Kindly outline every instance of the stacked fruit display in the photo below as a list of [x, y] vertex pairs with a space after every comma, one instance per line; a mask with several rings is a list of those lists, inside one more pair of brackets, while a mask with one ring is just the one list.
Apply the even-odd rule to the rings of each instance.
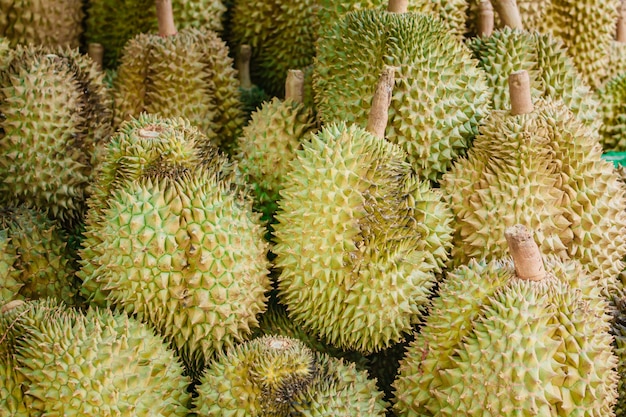
[[338, 2], [323, 0], [124, 0], [56, 1], [0, 0], [0, 417], [45, 416], [346, 416], [626, 416], [626, 175], [613, 163], [626, 148], [626, 0], [353, 0]]

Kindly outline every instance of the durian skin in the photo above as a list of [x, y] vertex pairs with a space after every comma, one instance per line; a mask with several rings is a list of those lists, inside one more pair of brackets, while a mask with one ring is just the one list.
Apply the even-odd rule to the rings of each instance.
[[601, 142], [604, 152], [612, 151], [621, 152], [626, 151], [626, 128], [625, 124], [626, 106], [626, 71], [607, 82], [601, 89], [597, 90], [597, 97], [600, 104], [600, 112], [602, 119], [602, 123], [600, 127]]
[[394, 409], [397, 416], [496, 416], [500, 415], [541, 416], [611, 416], [616, 396], [617, 375], [615, 369], [617, 362], [610, 347], [609, 318], [605, 312], [608, 305], [580, 265], [574, 261], [562, 261], [554, 256], [546, 258], [545, 263], [549, 276], [539, 283], [516, 278], [513, 263], [508, 259], [478, 262], [474, 260], [450, 272], [440, 288], [439, 296], [433, 300], [426, 323], [409, 347], [400, 369], [400, 375], [393, 385], [396, 390]]
[[21, 385], [23, 381], [23, 377], [16, 371], [16, 365], [12, 354], [3, 350], [0, 346], [0, 417], [29, 417], [30, 415], [24, 403]]
[[619, 376], [618, 385], [618, 400], [615, 407], [615, 413], [616, 417], [622, 417], [626, 416], [626, 330], [626, 299], [622, 298], [615, 302], [616, 307], [614, 314], [611, 331], [614, 337], [613, 345], [615, 354], [618, 359], [618, 372]]
[[606, 295], [621, 289], [623, 284], [616, 279], [623, 268], [622, 260], [626, 254], [626, 231], [625, 190], [611, 164], [601, 159], [601, 149], [596, 131], [581, 123], [562, 102], [536, 100], [534, 112], [513, 117], [508, 111], [494, 111], [484, 120], [481, 130], [467, 156], [458, 160], [453, 167], [443, 178], [441, 184], [448, 198], [455, 217], [453, 224], [455, 231], [451, 265], [456, 266], [466, 263], [471, 258], [495, 259], [505, 255], [504, 229], [518, 223], [525, 224], [536, 230], [536, 240], [543, 253], [553, 253], [565, 258], [579, 260]]
[[399, 14], [368, 10], [347, 14], [343, 19], [322, 32], [318, 41], [313, 82], [317, 112], [322, 123], [343, 121], [365, 127], [377, 79], [385, 64], [397, 67], [386, 135], [387, 140], [400, 145], [408, 154], [409, 161], [421, 177], [437, 181], [457, 156], [464, 153], [477, 132], [479, 122], [487, 113], [491, 96], [485, 75], [471, 55], [469, 48], [451, 34], [449, 29], [438, 19], [418, 14]]
[[110, 96], [102, 81], [102, 74], [88, 57], [80, 54], [77, 50], [63, 49], [49, 50], [38, 47], [18, 47], [10, 53], [4, 71], [0, 71], [0, 111], [4, 116], [0, 126], [0, 202], [13, 204], [20, 202], [44, 211], [65, 224], [76, 223], [82, 217], [93, 167], [97, 164], [95, 156], [111, 132], [112, 113]]
[[421, 309], [436, 281], [435, 275], [446, 261], [450, 238], [449, 211], [438, 192], [414, 176], [400, 148], [357, 127], [331, 124], [310, 138], [298, 152], [285, 179], [275, 223], [275, 264], [281, 271], [278, 281], [278, 299], [287, 306], [290, 316], [297, 324], [338, 348], [366, 353], [382, 349], [400, 340], [421, 315]]

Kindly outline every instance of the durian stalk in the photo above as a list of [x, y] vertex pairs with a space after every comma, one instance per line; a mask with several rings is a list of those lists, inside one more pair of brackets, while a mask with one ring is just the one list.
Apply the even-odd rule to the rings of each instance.
[[158, 21], [159, 33], [160, 36], [165, 37], [176, 35], [177, 31], [174, 22], [171, 0], [156, 0], [157, 17]]
[[406, 13], [408, 10], [408, 0], [389, 0], [388, 7], [388, 11], [394, 13]]
[[379, 138], [385, 138], [385, 132], [388, 120], [388, 110], [391, 103], [393, 87], [395, 80], [395, 68], [390, 66], [385, 66], [379, 78], [372, 102], [372, 106], [370, 111], [366, 130]]
[[622, 43], [626, 43], [626, 0], [622, 0], [620, 5], [619, 14], [617, 22], [616, 33], [616, 41]]
[[4, 314], [26, 303], [22, 300], [13, 300], [6, 303], [2, 306], [0, 310], [0, 314]]
[[493, 6], [501, 19], [505, 25], [513, 29], [523, 30], [523, 26], [520, 13], [517, 5], [516, 0], [494, 0]]
[[88, 49], [87, 54], [98, 67], [99, 70], [102, 70], [103, 68], [104, 48], [102, 44], [98, 43], [88, 43]]
[[251, 81], [250, 72], [251, 46], [247, 44], [244, 44], [240, 46], [237, 65], [239, 73], [240, 87], [243, 89], [250, 89], [254, 86]]
[[494, 12], [493, 7], [490, 0], [482, 0], [479, 5], [478, 24], [478, 35], [482, 37], [489, 37], [493, 32], [495, 23], [494, 22]]
[[531, 113], [534, 109], [534, 107], [531, 96], [530, 80], [528, 72], [524, 70], [511, 73], [509, 77], [509, 89], [511, 104], [511, 115], [517, 115]]
[[304, 99], [304, 72], [300, 70], [288, 70], [285, 88], [285, 100], [290, 99], [297, 103], [303, 103]]
[[541, 253], [538, 246], [534, 240], [531, 232], [524, 226], [518, 224], [505, 230], [505, 237], [509, 246], [509, 250], [514, 262], [516, 274], [520, 279], [539, 281], [545, 278], [546, 274]]

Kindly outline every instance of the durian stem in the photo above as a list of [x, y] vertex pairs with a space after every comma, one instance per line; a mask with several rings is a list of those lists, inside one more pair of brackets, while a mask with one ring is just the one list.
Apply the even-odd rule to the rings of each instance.
[[8, 312], [20, 306], [25, 304], [25, 302], [21, 300], [13, 300], [6, 303], [1, 307], [0, 312], [1, 313], [3, 314]]
[[541, 253], [538, 246], [534, 240], [531, 232], [524, 226], [519, 224], [506, 229], [505, 235], [515, 267], [516, 275], [521, 279], [536, 281], [544, 279], [546, 274]]
[[303, 103], [304, 99], [304, 75], [303, 71], [299, 70], [288, 70], [285, 87], [285, 100], [289, 99], [295, 102], [299, 103]]
[[493, 6], [503, 22], [507, 26], [513, 29], [523, 30], [523, 26], [520, 13], [517, 5], [516, 0], [494, 0]]
[[622, 43], [626, 43], [626, 0], [622, 0], [620, 5], [618, 18], [617, 22], [616, 33], [616, 41]]
[[509, 82], [509, 89], [511, 104], [511, 115], [517, 115], [531, 113], [534, 109], [531, 94], [530, 81], [528, 71], [522, 70], [510, 74], [508, 82]]
[[385, 66], [379, 78], [374, 95], [366, 129], [370, 133], [380, 138], [385, 138], [385, 132], [388, 120], [388, 112], [391, 102], [393, 89], [395, 81], [395, 68], [390, 66]]
[[388, 11], [394, 13], [406, 13], [408, 10], [408, 0], [389, 0], [388, 7]]
[[244, 44], [240, 46], [238, 57], [238, 63], [237, 65], [239, 72], [240, 87], [247, 90], [251, 89], [253, 86], [250, 75], [250, 64], [252, 49], [251, 51], [251, 46], [247, 44]]
[[99, 70], [103, 70], [103, 65], [104, 49], [103, 45], [99, 43], [88, 43], [88, 49], [87, 54], [97, 66]]
[[488, 37], [492, 35], [494, 28], [494, 12], [493, 7], [490, 0], [482, 0], [479, 5], [478, 24], [478, 35], [482, 37]]
[[166, 37], [176, 35], [177, 31], [175, 26], [174, 21], [172, 6], [171, 0], [155, 0], [156, 2], [157, 15], [159, 31], [159, 36]]

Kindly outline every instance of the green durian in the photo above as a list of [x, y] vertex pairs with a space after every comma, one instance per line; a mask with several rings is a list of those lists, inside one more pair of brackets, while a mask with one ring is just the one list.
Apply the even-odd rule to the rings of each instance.
[[626, 151], [626, 71], [610, 80], [595, 93], [600, 104], [599, 110], [602, 122], [599, 129], [600, 135], [600, 142], [605, 152], [611, 151], [622, 152]]
[[271, 416], [276, 417], [299, 416], [384, 416], [385, 407], [381, 393], [376, 389], [374, 381], [368, 379], [365, 371], [357, 371], [353, 364], [347, 365], [342, 361], [311, 350], [299, 340], [281, 336], [265, 336], [242, 344], [215, 359], [206, 370], [197, 389], [198, 396], [194, 401], [198, 417], [211, 416]]
[[20, 44], [26, 45], [30, 44], [51, 47], [61, 47], [78, 48], [83, 30], [82, 24], [85, 14], [83, 10], [83, 2], [79, 0], [59, 0], [55, 1], [37, 0], [0, 0], [0, 36], [8, 39], [13, 46]]
[[319, 118], [324, 123], [344, 121], [364, 127], [373, 93], [377, 74], [384, 65], [396, 66], [396, 83], [394, 88], [386, 136], [388, 140], [401, 146], [408, 155], [409, 161], [421, 177], [436, 180], [448, 169], [455, 158], [466, 151], [478, 129], [478, 124], [488, 111], [491, 96], [484, 71], [479, 68], [468, 47], [452, 34], [442, 22], [429, 16], [411, 13], [394, 13], [383, 11], [368, 10], [346, 14], [345, 18], [328, 28], [318, 39], [313, 85]]
[[[563, 261], [554, 256], [547, 256], [544, 263], [535, 244], [535, 249], [522, 256], [512, 249], [513, 263], [508, 257], [487, 262], [474, 260], [450, 272], [440, 287], [439, 296], [433, 300], [426, 323], [409, 347], [394, 385], [396, 392], [394, 410], [399, 417], [412, 416], [611, 416], [617, 393], [616, 358], [611, 349], [612, 338], [609, 333], [609, 317], [604, 311], [609, 305], [600, 295], [599, 289], [576, 261]], [[515, 245], [526, 247], [534, 241], [526, 229], [518, 226], [513, 231], [521, 237]], [[519, 256], [528, 263], [521, 265]]]
[[80, 54], [77, 50], [61, 49], [50, 50], [39, 47], [18, 47], [9, 54], [9, 59], [4, 70], [0, 70], [0, 112], [3, 116], [0, 120], [0, 202], [14, 204], [20, 202], [44, 211], [67, 225], [79, 221], [83, 214], [93, 167], [97, 164], [95, 155], [108, 137], [112, 129], [111, 99], [103, 83], [102, 74], [88, 57]]
[[4, 350], [0, 345], [0, 417], [28, 417], [31, 415], [24, 404], [22, 388], [23, 378], [16, 370], [16, 365], [12, 354], [2, 351]]
[[187, 416], [189, 412], [188, 405], [191, 395], [186, 391], [190, 381], [183, 373], [183, 368], [172, 352], [154, 332], [151, 328], [123, 314], [104, 310], [91, 309], [84, 313], [47, 300], [22, 303], [3, 313], [0, 322], [0, 333], [10, 332], [16, 373], [22, 378], [23, 402], [31, 415], [96, 416], [158, 416], [162, 417]]
[[619, 377], [618, 384], [618, 400], [615, 406], [615, 417], [626, 417], [626, 298], [622, 297], [614, 302], [615, 308], [611, 329], [611, 332], [614, 337], [613, 345], [615, 354], [618, 359], [618, 363], [617, 368]]
[[626, 1], [621, 0], [619, 9], [618, 10], [617, 21], [615, 33], [615, 38], [610, 44], [609, 61], [607, 71], [604, 82], [605, 83], [626, 72]]

